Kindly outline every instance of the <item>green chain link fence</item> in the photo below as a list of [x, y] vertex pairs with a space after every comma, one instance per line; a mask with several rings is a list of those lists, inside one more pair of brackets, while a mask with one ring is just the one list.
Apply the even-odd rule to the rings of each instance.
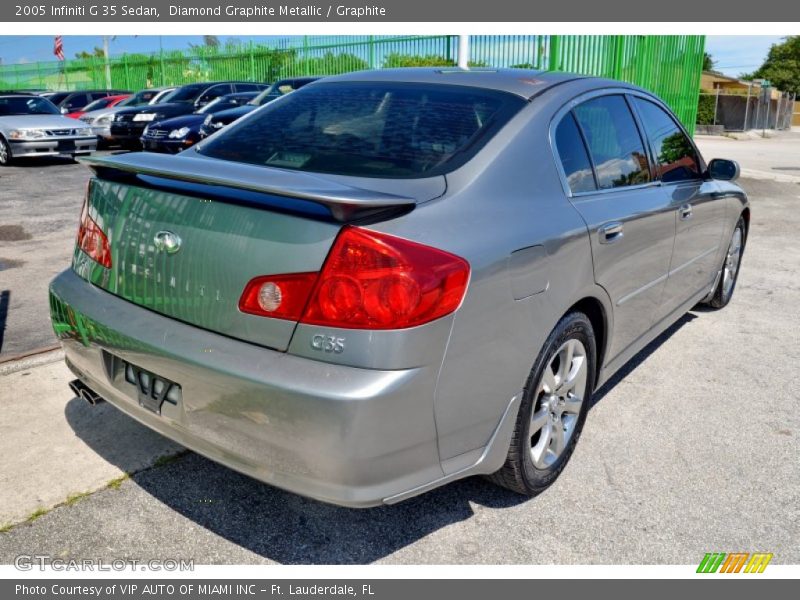
[[[126, 54], [110, 58], [111, 88], [136, 90], [148, 87], [225, 79], [271, 82], [283, 77], [302, 75], [329, 75], [356, 70], [394, 67], [455, 65], [457, 59], [458, 37], [452, 36], [294, 36], [274, 45], [253, 44], [217, 47], [195, 47], [186, 51], [171, 50], [147, 54]], [[575, 72], [631, 82], [654, 92], [667, 102], [689, 130], [693, 132], [698, 108], [699, 85], [705, 41], [705, 36], [575, 36], [537, 35], [509, 36], [470, 36], [470, 62], [471, 66], [516, 67]], [[101, 56], [83, 59], [0, 65], [0, 89], [82, 89], [106, 87], [105, 61]]]

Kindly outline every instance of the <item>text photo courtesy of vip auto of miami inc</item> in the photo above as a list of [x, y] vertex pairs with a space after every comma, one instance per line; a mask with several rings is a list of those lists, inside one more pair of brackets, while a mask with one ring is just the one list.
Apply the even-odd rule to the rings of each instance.
[[[797, 387], [797, 297], [800, 157], [800, 36], [600, 33], [503, 35], [229, 35], [193, 35], [204, 23], [181, 24], [172, 35], [140, 34], [0, 35], [0, 562], [9, 578], [57, 573], [184, 576], [210, 565], [562, 565], [672, 565], [669, 577], [766, 580], [800, 561]], [[281, 595], [263, 582], [255, 594]]]

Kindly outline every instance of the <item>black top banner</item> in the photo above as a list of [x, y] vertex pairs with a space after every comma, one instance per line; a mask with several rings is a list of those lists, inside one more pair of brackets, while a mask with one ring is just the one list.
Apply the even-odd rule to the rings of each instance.
[[[800, 3], [783, 0], [761, 0], [756, 4], [739, 0], [697, 2], [693, 0], [672, 0], [668, 2], [645, 3], [640, 0], [573, 0], [569, 2], [526, 2], [518, 0], [493, 0], [489, 2], [473, 0], [372, 0], [360, 1], [346, 0], [334, 3], [282, 0], [276, 2], [252, 0], [145, 0], [141, 1], [109, 0], [14, 0], [0, 4], [0, 22], [220, 22], [224, 21], [283, 22], [514, 22], [778, 22], [788, 23], [800, 21]], [[787, 34], [798, 33], [787, 26]]]

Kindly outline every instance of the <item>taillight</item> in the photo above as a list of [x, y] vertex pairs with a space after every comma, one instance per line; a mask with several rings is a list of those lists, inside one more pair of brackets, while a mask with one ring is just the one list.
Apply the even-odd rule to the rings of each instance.
[[104, 267], [109, 269], [112, 265], [111, 251], [107, 237], [98, 224], [89, 216], [88, 203], [88, 192], [87, 197], [84, 203], [76, 243], [79, 248], [92, 259]]
[[309, 295], [318, 277], [318, 273], [299, 273], [295, 274], [257, 277], [248, 283], [239, 301], [239, 309], [244, 312], [261, 316], [295, 320], [300, 318], [308, 300]]
[[465, 260], [449, 253], [400, 238], [355, 227], [346, 227], [338, 236], [320, 273], [307, 273], [259, 277], [248, 283], [240, 301], [240, 310], [260, 315], [296, 320], [308, 324], [344, 328], [371, 329], [399, 329], [420, 325], [454, 312], [461, 303], [468, 283], [470, 268]]

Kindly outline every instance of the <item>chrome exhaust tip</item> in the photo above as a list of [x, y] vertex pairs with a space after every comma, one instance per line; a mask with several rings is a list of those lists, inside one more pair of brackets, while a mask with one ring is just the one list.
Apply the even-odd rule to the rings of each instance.
[[82, 399], [92, 406], [95, 406], [105, 400], [85, 384], [80, 379], [75, 379], [69, 383], [70, 390], [75, 394], [75, 396]]

